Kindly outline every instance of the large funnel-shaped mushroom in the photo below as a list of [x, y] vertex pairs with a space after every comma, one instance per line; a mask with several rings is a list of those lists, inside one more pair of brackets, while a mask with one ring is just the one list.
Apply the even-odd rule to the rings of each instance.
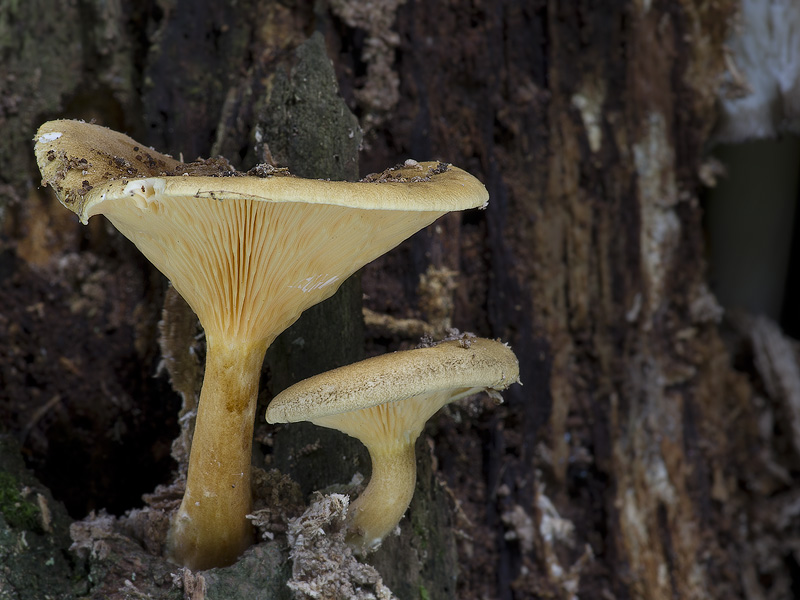
[[53, 187], [62, 203], [86, 223], [90, 216], [102, 213], [164, 273], [197, 314], [205, 330], [207, 342], [206, 372], [200, 399], [184, 499], [170, 531], [170, 557], [196, 570], [231, 563], [251, 541], [252, 531], [245, 517], [251, 507], [250, 474], [251, 440], [260, 369], [267, 346], [307, 308], [331, 296], [350, 274], [448, 211], [483, 206], [488, 199], [484, 186], [464, 171], [444, 164], [412, 162], [357, 183], [299, 179], [277, 170], [260, 168], [254, 176], [237, 173], [222, 159], [185, 164], [146, 148], [124, 135], [93, 124], [64, 120], [45, 123], [37, 133], [35, 150], [44, 183]]

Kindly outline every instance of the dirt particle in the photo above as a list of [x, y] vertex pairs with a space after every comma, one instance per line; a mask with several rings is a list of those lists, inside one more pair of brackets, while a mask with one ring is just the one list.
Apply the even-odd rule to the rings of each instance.
[[433, 175], [439, 174], [448, 171], [450, 167], [450, 163], [441, 162], [437, 162], [436, 166], [430, 171], [430, 174]]

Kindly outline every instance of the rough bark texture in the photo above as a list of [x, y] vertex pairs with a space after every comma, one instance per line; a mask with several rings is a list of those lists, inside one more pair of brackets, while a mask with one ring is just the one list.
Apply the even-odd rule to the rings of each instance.
[[[499, 408], [480, 398], [442, 412], [418, 442], [419, 487], [398, 537], [389, 539], [373, 561], [399, 598], [789, 598], [798, 585], [796, 473], [800, 464], [800, 377], [794, 347], [772, 323], [744, 315], [725, 320], [705, 283], [700, 177], [706, 142], [715, 123], [715, 94], [725, 67], [724, 40], [736, 8], [732, 2], [479, 2], [234, 1], [64, 2], [6, 2], [0, 10], [0, 284], [0, 424], [20, 439], [28, 462], [76, 518], [104, 505], [119, 515], [170, 475], [169, 446], [177, 433], [178, 398], [163, 375], [155, 380], [164, 283], [128, 243], [100, 221], [81, 229], [38, 182], [29, 141], [40, 121], [59, 116], [94, 118], [177, 156], [223, 154], [243, 169], [270, 158], [312, 177], [352, 178], [412, 158], [450, 161], [483, 179], [492, 197], [487, 211], [447, 217], [364, 270], [361, 282], [369, 319], [362, 339], [358, 283], [312, 312], [275, 344], [266, 364], [262, 400], [303, 376], [372, 354], [413, 345], [420, 331], [443, 333], [450, 326], [509, 341], [521, 360], [523, 387], [512, 388]], [[157, 597], [249, 597], [288, 577], [281, 539], [253, 548], [234, 571], [171, 575], [134, 541], [83, 547], [96, 589], [109, 597], [135, 597], [124, 577], [137, 564], [137, 589]], [[311, 428], [274, 430], [258, 423], [255, 463], [288, 471], [306, 493], [369, 471], [358, 445]], [[171, 298], [184, 354], [199, 343]], [[173, 376], [174, 387], [190, 402], [198, 386]], [[364, 131], [364, 150], [356, 157], [359, 132], [345, 109], [353, 110]], [[322, 38], [336, 76], [321, 56]], [[112, 544], [104, 562], [91, 556]], [[316, 98], [314, 85], [332, 89]], [[337, 81], [345, 104], [332, 92]]]
[[67, 550], [70, 543], [68, 529], [70, 520], [63, 505], [54, 499], [50, 492], [26, 470], [20, 454], [19, 444], [9, 435], [0, 435], [0, 599], [33, 600], [47, 597], [59, 600], [71, 599], [76, 590], [71, 584], [74, 573], [74, 560]]

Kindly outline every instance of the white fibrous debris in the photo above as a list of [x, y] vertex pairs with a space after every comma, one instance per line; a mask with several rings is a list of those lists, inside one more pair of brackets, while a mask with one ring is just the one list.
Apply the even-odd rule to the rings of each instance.
[[[544, 486], [540, 484], [537, 488], [535, 507], [536, 518], [529, 514], [520, 505], [515, 505], [501, 516], [507, 528], [505, 539], [517, 539], [524, 554], [534, 553], [542, 560], [547, 577], [564, 591], [564, 598], [577, 599], [577, 594], [583, 569], [593, 558], [593, 553], [588, 543], [584, 548], [582, 554], [568, 567], [562, 564], [563, 549], [569, 550], [570, 555], [574, 549], [574, 539], [575, 527], [571, 521], [560, 516], [552, 502], [544, 493]], [[556, 550], [560, 547], [562, 552]]]
[[172, 582], [175, 587], [184, 591], [183, 598], [191, 600], [196, 599], [202, 599], [206, 597], [207, 584], [203, 573], [193, 573], [189, 568], [181, 567], [174, 573], [170, 573]]
[[44, 495], [37, 493], [36, 496], [37, 504], [40, 511], [40, 522], [45, 532], [49, 533], [53, 533], [52, 522], [52, 513]]
[[292, 577], [287, 584], [300, 600], [310, 599], [397, 600], [389, 588], [383, 584], [381, 576], [374, 567], [359, 562], [345, 542], [347, 513], [349, 505], [349, 497], [341, 494], [332, 494], [322, 497], [312, 504], [300, 518], [290, 520], [288, 528], [288, 539], [290, 547], [290, 557], [293, 562]]
[[693, 322], [698, 323], [706, 323], [711, 322], [716, 323], [720, 323], [724, 315], [725, 311], [709, 288], [707, 284], [702, 283], [693, 291], [689, 307], [689, 313]]
[[720, 90], [722, 113], [721, 125], [716, 136], [719, 141], [732, 142], [773, 137], [779, 133], [787, 131], [800, 132], [800, 4], [792, 0], [742, 0], [740, 13], [727, 44], [730, 52], [727, 58], [726, 80]]
[[70, 550], [86, 561], [89, 556], [103, 561], [111, 552], [110, 540], [118, 535], [114, 530], [114, 517], [102, 510], [98, 513], [92, 512], [82, 520], [70, 524], [70, 536], [73, 541]]
[[502, 514], [501, 519], [508, 528], [504, 536], [506, 540], [518, 540], [524, 553], [533, 552], [535, 535], [534, 522], [530, 515], [528, 515], [520, 505], [515, 505], [512, 509]]
[[406, 0], [385, 0], [381, 2], [364, 2], [360, 0], [331, 0], [330, 5], [332, 12], [350, 27], [361, 29], [366, 36], [362, 58], [366, 64], [366, 79], [352, 92], [365, 113], [361, 123], [366, 137], [382, 123], [399, 100], [400, 79], [394, 65], [396, 48], [400, 47], [401, 39], [398, 33], [392, 29], [398, 7]]
[[582, 90], [572, 96], [571, 101], [572, 105], [578, 109], [582, 118], [589, 146], [592, 152], [598, 152], [602, 145], [603, 108], [606, 95], [605, 85], [584, 85]]
[[574, 524], [570, 521], [561, 517], [549, 498], [543, 492], [541, 488], [537, 494], [537, 508], [541, 514], [541, 520], [540, 529], [543, 539], [548, 543], [561, 542], [569, 546], [573, 544]]
[[777, 324], [765, 316], [756, 316], [748, 323], [754, 358], [754, 363], [769, 397], [782, 403], [791, 431], [791, 440], [797, 453], [800, 454], [800, 368], [795, 358], [792, 340], [785, 336]]

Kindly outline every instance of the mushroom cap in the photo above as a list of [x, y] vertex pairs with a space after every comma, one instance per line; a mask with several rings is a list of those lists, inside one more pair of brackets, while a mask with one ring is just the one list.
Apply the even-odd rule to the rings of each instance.
[[153, 192], [167, 198], [249, 199], [266, 202], [296, 202], [333, 205], [364, 209], [447, 212], [485, 206], [489, 195], [480, 181], [459, 168], [444, 163], [407, 161], [402, 165], [356, 182], [304, 179], [289, 175], [285, 169], [253, 169], [258, 175], [239, 173], [224, 159], [210, 159], [184, 163], [145, 147], [126, 135], [99, 125], [73, 120], [56, 120], [42, 124], [35, 137], [35, 151], [44, 184], [53, 187], [62, 203], [76, 213], [84, 224], [92, 215], [106, 213], [105, 203], [127, 197], [141, 196], [142, 201], [154, 202]]
[[208, 334], [250, 341], [273, 337], [296, 320], [303, 310], [329, 297], [349, 275], [446, 212], [484, 206], [489, 196], [481, 183], [466, 172], [443, 163], [418, 163], [414, 161], [358, 182], [336, 182], [295, 178], [281, 169], [261, 168], [256, 176], [238, 173], [222, 158], [185, 164], [143, 146], [127, 136], [97, 125], [77, 121], [61, 120], [46, 123], [37, 131], [35, 150], [44, 183], [53, 187], [60, 201], [86, 223], [89, 217], [102, 213], [165, 274], [198, 315]]
[[388, 405], [398, 410], [403, 401], [413, 399], [416, 406], [430, 403], [425, 398], [432, 397], [437, 406], [425, 416], [422, 424], [446, 402], [487, 389], [502, 390], [519, 381], [519, 363], [513, 351], [504, 343], [484, 338], [465, 338], [442, 342], [432, 346], [391, 353], [371, 358], [308, 378], [286, 389], [273, 399], [267, 410], [267, 421], [271, 423], [309, 421], [325, 425], [330, 418], [357, 411]]

